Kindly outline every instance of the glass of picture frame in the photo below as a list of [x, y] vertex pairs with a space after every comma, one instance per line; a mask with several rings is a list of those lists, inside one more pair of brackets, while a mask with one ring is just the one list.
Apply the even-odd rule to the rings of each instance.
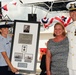
[[13, 35], [14, 33], [13, 37], [11, 51], [11, 55], [10, 56], [12, 65], [17, 68], [20, 70], [18, 71], [25, 72], [35, 72], [36, 70], [37, 57], [38, 49], [39, 38], [40, 28], [40, 23], [38, 22], [30, 22], [22, 20], [16, 20], [15, 19], [14, 24]]

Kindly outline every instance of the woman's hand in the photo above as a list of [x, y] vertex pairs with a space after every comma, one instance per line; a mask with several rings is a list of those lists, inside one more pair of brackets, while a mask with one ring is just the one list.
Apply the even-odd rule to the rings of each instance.
[[6, 52], [2, 52], [2, 54], [6, 62], [13, 73], [15, 73], [19, 70], [15, 68], [14, 68], [12, 64], [11, 63], [11, 62], [8, 57]]
[[14, 73], [18, 72], [18, 69], [13, 67], [12, 66], [11, 71]]

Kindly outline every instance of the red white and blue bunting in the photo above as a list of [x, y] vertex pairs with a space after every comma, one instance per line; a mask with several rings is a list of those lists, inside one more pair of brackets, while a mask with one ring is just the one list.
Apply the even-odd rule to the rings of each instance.
[[57, 16], [53, 18], [47, 18], [45, 17], [40, 20], [40, 21], [44, 28], [47, 28], [53, 25], [51, 24], [54, 22], [61, 22], [64, 26], [65, 28], [68, 24], [69, 26], [69, 23], [73, 22], [72, 21], [71, 17], [67, 17], [63, 16], [59, 17], [60, 16]]

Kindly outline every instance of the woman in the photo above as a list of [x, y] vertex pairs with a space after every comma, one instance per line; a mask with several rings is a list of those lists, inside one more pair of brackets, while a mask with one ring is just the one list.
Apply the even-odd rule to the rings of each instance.
[[[15, 75], [15, 72], [17, 72], [18, 70], [12, 66], [11, 62], [10, 62], [9, 57], [10, 57], [10, 49], [11, 49], [11, 37], [10, 36], [8, 36], [8, 29], [9, 29], [10, 25], [5, 24], [5, 22], [3, 22], [3, 24], [0, 24], [0, 75]], [[10, 70], [7, 69], [10, 68]], [[10, 71], [11, 70], [11, 71]]]
[[68, 39], [66, 36], [65, 30], [63, 25], [62, 24], [58, 22], [58, 23], [55, 24], [54, 29], [54, 34], [53, 34], [55, 38], [49, 40], [47, 44], [47, 50], [48, 48], [46, 55], [46, 69], [47, 75], [70, 75], [68, 73], [67, 64], [67, 60], [69, 48], [69, 44]]

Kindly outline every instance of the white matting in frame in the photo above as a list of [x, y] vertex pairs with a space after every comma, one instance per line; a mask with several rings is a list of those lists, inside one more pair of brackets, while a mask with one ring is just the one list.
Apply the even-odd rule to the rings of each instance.
[[19, 71], [26, 72], [35, 72], [36, 70], [37, 55], [38, 49], [39, 36], [40, 30], [40, 23], [38, 22], [31, 22], [20, 20], [15, 20], [14, 23], [14, 33], [13, 31], [14, 34], [12, 43], [12, 47], [11, 50], [12, 48], [11, 55], [11, 62], [13, 66], [19, 69]]

